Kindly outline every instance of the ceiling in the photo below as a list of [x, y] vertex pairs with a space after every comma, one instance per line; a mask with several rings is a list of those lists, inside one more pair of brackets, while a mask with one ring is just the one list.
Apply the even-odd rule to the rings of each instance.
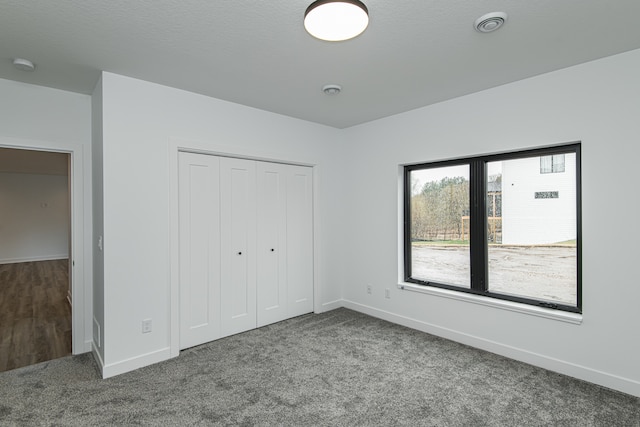
[[[478, 91], [640, 47], [640, 0], [393, 0], [364, 0], [370, 12], [370, 25], [362, 35], [349, 41], [333, 43], [313, 39], [303, 28], [303, 13], [312, 0], [64, 0], [1, 0], [0, 13], [0, 78], [90, 94], [102, 70], [150, 81], [273, 112], [339, 128], [348, 127]], [[472, 24], [480, 15], [498, 10], [508, 13], [508, 21], [498, 32], [482, 34], [475, 31]], [[32, 60], [38, 68], [32, 73], [17, 71], [11, 64], [15, 56]], [[327, 96], [320, 89], [327, 84], [340, 84], [344, 89], [339, 95]]]

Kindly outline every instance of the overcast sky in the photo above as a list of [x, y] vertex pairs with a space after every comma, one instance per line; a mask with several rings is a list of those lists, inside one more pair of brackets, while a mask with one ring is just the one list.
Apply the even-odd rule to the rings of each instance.
[[[469, 165], [458, 165], [456, 166], [439, 167], [412, 171], [411, 175], [412, 181], [417, 180], [419, 184], [414, 188], [421, 189], [427, 182], [438, 182], [447, 177], [463, 177], [469, 179]], [[502, 164], [501, 160], [496, 162], [487, 162], [487, 172], [489, 176], [501, 174], [502, 170]]]

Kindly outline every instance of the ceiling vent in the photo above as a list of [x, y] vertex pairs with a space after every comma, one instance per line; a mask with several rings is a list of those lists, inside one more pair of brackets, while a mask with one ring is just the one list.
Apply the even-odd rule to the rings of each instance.
[[507, 18], [507, 14], [502, 12], [493, 12], [484, 15], [479, 18], [475, 21], [475, 29], [479, 32], [483, 33], [487, 33], [492, 32], [498, 29], [506, 22]]
[[23, 71], [31, 72], [35, 70], [35, 66], [34, 63], [26, 59], [20, 58], [16, 58], [13, 60], [13, 64], [16, 69]]
[[323, 92], [328, 95], [336, 95], [340, 93], [342, 89], [341, 85], [330, 84], [329, 85], [325, 85], [322, 89]]

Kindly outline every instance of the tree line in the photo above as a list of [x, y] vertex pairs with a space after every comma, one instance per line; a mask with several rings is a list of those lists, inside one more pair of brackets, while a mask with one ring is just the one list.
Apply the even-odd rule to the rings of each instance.
[[427, 182], [422, 188], [415, 192], [416, 183], [414, 182], [414, 191], [411, 197], [411, 239], [428, 241], [441, 240], [458, 240], [462, 238], [462, 217], [469, 214], [469, 181], [463, 177], [446, 177], [438, 181]]

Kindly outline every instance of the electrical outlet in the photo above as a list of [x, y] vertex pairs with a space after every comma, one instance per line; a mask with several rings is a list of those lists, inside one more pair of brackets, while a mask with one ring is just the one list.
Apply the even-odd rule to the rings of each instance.
[[371, 284], [367, 284], [366, 288], [367, 294], [372, 294], [372, 286]]
[[142, 321], [142, 333], [150, 333], [152, 330], [152, 320], [150, 319], [146, 319]]
[[390, 290], [391, 289], [387, 288], [385, 290], [385, 297], [388, 299], [392, 298], [391, 297]]

